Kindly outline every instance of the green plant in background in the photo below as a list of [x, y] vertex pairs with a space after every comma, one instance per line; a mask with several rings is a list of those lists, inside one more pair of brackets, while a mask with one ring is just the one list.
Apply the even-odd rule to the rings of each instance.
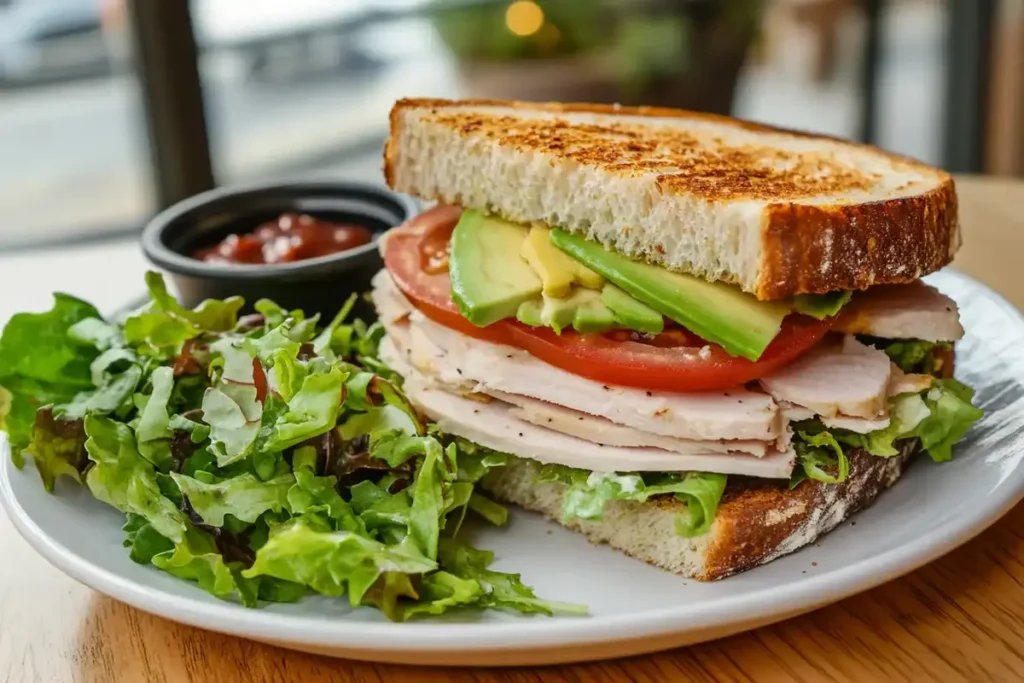
[[[508, 62], [588, 55], [607, 57], [614, 76], [630, 91], [640, 91], [656, 80], [684, 72], [700, 59], [705, 48], [694, 32], [703, 29], [697, 18], [702, 12], [705, 17], [715, 17], [714, 29], [745, 36], [759, 19], [763, 0], [732, 0], [659, 2], [568, 0], [521, 0], [517, 2], [496, 2], [474, 7], [456, 9], [444, 8], [451, 0], [438, 0], [435, 25], [441, 38], [455, 57], [462, 62]], [[520, 35], [513, 30], [515, 14], [542, 17], [542, 21]]]
[[599, 3], [593, 3], [586, 0], [539, 0], [521, 5], [532, 4], [543, 13], [543, 23], [537, 30], [524, 35], [518, 35], [512, 31], [507, 23], [511, 2], [499, 2], [458, 9], [446, 9], [447, 0], [439, 0], [434, 22], [439, 34], [452, 54], [461, 61], [470, 62], [479, 61], [494, 62], [552, 58], [587, 53], [607, 43], [607, 36], [611, 26]]
[[630, 95], [634, 95], [646, 88], [653, 80], [684, 71], [689, 67], [692, 26], [684, 17], [635, 15], [627, 17], [619, 23], [616, 42], [610, 47], [613, 55], [612, 64], [619, 81]]

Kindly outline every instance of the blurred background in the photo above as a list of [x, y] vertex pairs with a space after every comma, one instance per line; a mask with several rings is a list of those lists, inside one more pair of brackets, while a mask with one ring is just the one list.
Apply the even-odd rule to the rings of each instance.
[[380, 151], [392, 102], [403, 96], [464, 96], [639, 103], [727, 113], [763, 122], [859, 139], [960, 172], [1021, 174], [1024, 165], [1024, 0], [190, 0], [0, 0], [0, 253], [10, 254], [49, 245], [130, 239], [159, 208], [212, 185], [301, 176], [380, 178]]

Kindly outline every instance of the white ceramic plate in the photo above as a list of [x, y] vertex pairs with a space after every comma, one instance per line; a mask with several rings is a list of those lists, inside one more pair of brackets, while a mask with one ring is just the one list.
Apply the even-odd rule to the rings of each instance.
[[986, 288], [962, 275], [946, 272], [931, 280], [959, 301], [968, 335], [958, 346], [957, 375], [978, 389], [977, 400], [987, 413], [958, 449], [954, 461], [938, 466], [921, 457], [876, 504], [810, 547], [752, 571], [710, 585], [688, 581], [600, 547], [533, 514], [517, 512], [505, 530], [480, 530], [476, 544], [497, 551], [497, 569], [520, 572], [542, 597], [589, 604], [590, 617], [525, 617], [496, 613], [402, 624], [388, 623], [375, 609], [350, 610], [344, 601], [319, 598], [250, 610], [214, 598], [187, 583], [130, 561], [121, 543], [123, 516], [91, 498], [86, 490], [62, 480], [55, 495], [46, 495], [32, 467], [14, 470], [4, 445], [0, 443], [0, 497], [18, 530], [47, 560], [82, 583], [121, 601], [172, 620], [310, 652], [378, 661], [459, 665], [535, 664], [617, 657], [643, 653], [720, 637], [803, 613], [890, 580], [944, 554], [979, 533], [1013, 506], [1024, 492], [1024, 322], [1017, 310]]

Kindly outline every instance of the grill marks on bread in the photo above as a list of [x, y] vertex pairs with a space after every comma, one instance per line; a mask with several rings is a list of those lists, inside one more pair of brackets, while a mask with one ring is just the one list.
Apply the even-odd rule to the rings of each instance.
[[665, 193], [690, 193], [714, 202], [739, 198], [780, 200], [797, 199], [818, 194], [835, 194], [852, 191], [870, 192], [881, 175], [863, 171], [841, 161], [833, 154], [818, 152], [790, 152], [766, 145], [728, 143], [720, 136], [708, 131], [687, 131], [657, 126], [645, 126], [623, 123], [593, 124], [557, 119], [531, 119], [506, 115], [435, 109], [423, 119], [461, 131], [465, 135], [478, 135], [502, 145], [524, 151], [556, 153], [560, 157], [615, 173], [635, 176], [657, 172], [657, 185]]

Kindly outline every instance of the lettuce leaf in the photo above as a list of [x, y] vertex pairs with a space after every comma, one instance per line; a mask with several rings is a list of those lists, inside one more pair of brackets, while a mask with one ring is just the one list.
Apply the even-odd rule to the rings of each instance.
[[296, 483], [287, 491], [286, 498], [292, 513], [296, 515], [311, 514], [321, 514], [331, 520], [335, 529], [350, 531], [365, 536], [367, 532], [364, 522], [354, 512], [351, 505], [342, 498], [337, 489], [337, 479], [333, 476], [315, 476], [316, 453], [312, 447], [303, 447], [296, 450], [293, 456], [294, 478]]
[[428, 448], [440, 448], [440, 443], [432, 437], [424, 437], [412, 436], [400, 430], [396, 429], [370, 436], [369, 455], [373, 458], [385, 461], [390, 468], [396, 468], [412, 458], [425, 455]]
[[251, 453], [261, 427], [262, 405], [256, 400], [257, 392], [255, 386], [227, 384], [221, 389], [211, 387], [206, 390], [202, 404], [203, 418], [210, 428], [211, 451], [215, 454], [219, 466], [224, 467], [244, 458]]
[[453, 478], [445, 466], [443, 449], [438, 441], [430, 437], [425, 437], [416, 441], [425, 458], [416, 473], [412, 488], [412, 501], [410, 506], [408, 532], [410, 537], [425, 557], [433, 559], [437, 557], [437, 549], [443, 515], [446, 509], [443, 484]]
[[43, 313], [20, 313], [13, 316], [0, 334], [0, 382], [6, 386], [5, 377], [23, 377], [56, 386], [88, 388], [92, 386], [89, 364], [98, 354], [96, 349], [85, 346], [70, 337], [67, 331], [75, 324], [90, 318], [100, 318], [99, 312], [90, 304], [68, 295], [54, 293], [54, 304], [50, 311]]
[[146, 519], [158, 533], [177, 543], [183, 542], [187, 522], [183, 514], [174, 503], [162, 494], [156, 479], [156, 470], [139, 453], [130, 427], [103, 416], [90, 415], [85, 418], [84, 426], [87, 437], [85, 448], [94, 464], [86, 473], [86, 484], [96, 498], [126, 513], [134, 513]]
[[45, 407], [36, 411], [31, 440], [22, 453], [29, 456], [34, 462], [46, 491], [52, 492], [57, 478], [61, 476], [68, 476], [81, 484], [81, 475], [88, 462], [85, 449], [86, 436], [83, 422], [77, 419], [71, 420], [55, 417], [53, 407]]
[[150, 376], [152, 391], [144, 407], [141, 411], [138, 424], [136, 428], [136, 439], [141, 442], [157, 440], [170, 437], [170, 418], [168, 412], [168, 402], [172, 393], [174, 384], [173, 369], [169, 367], [159, 367], [154, 370]]
[[295, 477], [290, 473], [265, 482], [248, 472], [217, 483], [209, 484], [187, 476], [172, 472], [170, 475], [191, 506], [206, 524], [217, 527], [224, 526], [224, 517], [229, 514], [243, 522], [252, 523], [269, 510], [276, 512], [289, 509], [288, 492], [295, 484]]
[[127, 534], [123, 546], [130, 549], [130, 559], [140, 564], [149, 564], [155, 555], [174, 550], [174, 544], [155, 530], [144, 517], [133, 513], [127, 513], [127, 520], [122, 530]]
[[923, 395], [924, 401], [931, 414], [919, 423], [908, 435], [920, 438], [923, 447], [935, 462], [943, 462], [952, 459], [952, 447], [965, 436], [972, 425], [983, 417], [983, 411], [971, 404], [974, 391], [953, 378], [936, 380], [930, 390]]
[[363, 604], [375, 606], [383, 612], [391, 621], [401, 621], [408, 617], [405, 613], [405, 602], [400, 598], [408, 598], [416, 601], [419, 597], [419, 591], [416, 585], [422, 586], [425, 581], [429, 581], [430, 575], [420, 581], [420, 576], [394, 572], [384, 572], [363, 596]]
[[366, 593], [384, 572], [398, 572], [406, 574], [423, 574], [437, 569], [437, 563], [403, 546], [390, 546], [350, 532], [314, 528], [315, 522], [311, 524], [308, 517], [302, 516], [271, 529], [269, 540], [257, 551], [254, 565], [241, 573], [246, 579], [266, 575], [305, 585], [325, 595], [338, 597], [347, 593], [352, 606], [358, 605]]
[[507, 523], [509, 513], [506, 507], [477, 492], [473, 492], [470, 497], [467, 503], [468, 509], [472, 510], [482, 517], [494, 526], [503, 526]]
[[793, 297], [792, 303], [795, 311], [821, 320], [835, 315], [852, 299], [853, 291], [840, 291], [819, 295], [797, 295]]
[[566, 486], [561, 513], [564, 521], [575, 519], [600, 520], [606, 503], [616, 500], [644, 502], [653, 496], [673, 494], [679, 500], [686, 503], [686, 511], [677, 516], [675, 530], [678, 535], [685, 537], [699, 536], [707, 532], [714, 520], [719, 502], [725, 488], [727, 477], [722, 474], [695, 472], [664, 474], [649, 474], [590, 472], [558, 465], [542, 465], [536, 483], [557, 482]]
[[177, 354], [185, 342], [200, 335], [202, 331], [188, 321], [162, 311], [153, 311], [148, 307], [126, 318], [123, 331], [126, 343], [140, 348], [144, 354], [159, 358], [171, 358]]
[[347, 380], [347, 396], [346, 407], [351, 410], [358, 411], [368, 411], [375, 407], [387, 405], [396, 408], [406, 415], [414, 427], [416, 433], [421, 434], [426, 433], [426, 428], [422, 423], [416, 410], [405, 396], [394, 384], [370, 372], [353, 372]]
[[930, 342], [919, 340], [905, 340], [903, 341], [895, 341], [885, 346], [883, 350], [896, 365], [904, 372], [937, 375], [942, 369], [941, 354], [935, 354], [936, 349], [947, 350], [952, 346], [946, 342]]
[[276, 302], [266, 299], [259, 299], [254, 303], [253, 307], [255, 311], [264, 317], [266, 325], [270, 328], [279, 327], [286, 319], [291, 318], [296, 322], [303, 320], [305, 314], [300, 310], [286, 311], [279, 306]]
[[506, 466], [510, 461], [512, 456], [485, 448], [456, 436], [454, 443], [458, 451], [458, 470], [457, 479], [464, 482], [475, 483], [487, 476], [492, 470]]
[[538, 599], [533, 590], [522, 583], [520, 575], [495, 571], [488, 568], [494, 559], [494, 552], [477, 549], [463, 542], [447, 538], [442, 540], [440, 547], [440, 561], [442, 568], [460, 579], [477, 582], [484, 591], [478, 600], [483, 606], [510, 610], [526, 614], [539, 613], [551, 616], [555, 614], [580, 615], [588, 613], [586, 606]]
[[295, 362], [301, 347], [300, 343], [293, 340], [288, 335], [293, 322], [289, 320], [269, 330], [264, 336], [256, 338], [246, 338], [245, 343], [255, 357], [259, 358], [261, 362], [272, 367], [281, 362], [290, 361]]
[[[803, 431], [798, 431], [793, 443], [799, 463], [806, 477], [824, 483], [841, 483], [846, 480], [849, 474], [849, 460], [842, 447], [835, 437], [829, 431], [822, 431], [816, 434]], [[826, 470], [835, 470], [834, 475]]]
[[254, 607], [257, 603], [258, 587], [241, 576], [237, 568], [229, 567], [218, 550], [213, 536], [204, 531], [189, 527], [181, 541], [175, 545], [173, 549], [153, 556], [151, 562], [157, 567], [179, 578], [196, 582], [201, 589], [221, 598], [237, 595], [246, 606]]
[[337, 333], [355, 305], [358, 295], [353, 292], [329, 324], [323, 328], [312, 341], [313, 349], [316, 354], [322, 355], [331, 349], [333, 337]]
[[885, 428], [864, 434], [836, 430], [836, 438], [843, 443], [855, 447], [863, 448], [874, 455], [882, 457], [891, 457], [899, 454], [900, 450], [894, 442], [898, 439], [907, 438], [920, 423], [931, 415], [931, 411], [920, 395], [909, 393], [894, 397], [890, 402], [890, 425]]
[[890, 457], [900, 453], [896, 441], [919, 438], [923, 449], [938, 463], [951, 459], [953, 445], [963, 438], [972, 425], [983, 416], [983, 412], [971, 404], [973, 390], [954, 379], [934, 379], [931, 388], [922, 394], [903, 394], [892, 399], [890, 406], [891, 421], [889, 427], [866, 434], [859, 434], [842, 430], [833, 430], [834, 438], [847, 446], [863, 448], [875, 456]]
[[99, 318], [99, 314], [92, 305], [65, 294], [54, 294], [54, 304], [49, 311], [41, 313], [19, 313], [11, 318], [0, 334], [0, 429], [7, 433], [10, 442], [13, 463], [20, 468], [23, 464], [22, 450], [32, 442], [36, 411], [43, 406], [65, 403], [92, 387], [90, 365], [98, 354], [97, 348], [80, 342], [69, 335], [69, 330], [82, 321]]
[[303, 380], [301, 388], [288, 402], [288, 409], [274, 424], [275, 432], [265, 447], [270, 450], [283, 450], [331, 430], [336, 425], [343, 400], [344, 384], [347, 375], [339, 368], [333, 367], [329, 372], [322, 374], [309, 374]]
[[391, 405], [386, 405], [378, 407], [371, 407], [365, 412], [354, 412], [338, 427], [338, 431], [342, 438], [349, 442], [360, 435], [370, 435], [371, 441], [394, 429], [406, 434], [413, 435], [417, 433], [418, 425], [414, 423], [404, 411]]
[[106, 414], [124, 410], [128, 408], [134, 393], [143, 377], [142, 367], [130, 364], [124, 371], [117, 374], [106, 374], [99, 386], [92, 390], [78, 393], [68, 402], [59, 404], [56, 409], [58, 413], [70, 418], [80, 418], [89, 413], [99, 413]]
[[478, 580], [461, 578], [446, 571], [438, 571], [423, 577], [419, 593], [420, 601], [413, 604], [404, 605], [395, 609], [396, 620], [407, 620], [413, 617], [431, 615], [438, 615], [453, 609], [477, 605], [484, 593], [484, 588]]
[[144, 277], [155, 309], [170, 314], [179, 319], [189, 322], [201, 331], [225, 332], [232, 329], [237, 324], [238, 314], [244, 304], [244, 299], [237, 296], [230, 297], [224, 300], [205, 300], [192, 310], [183, 308], [168, 292], [162, 275], [150, 270]]

